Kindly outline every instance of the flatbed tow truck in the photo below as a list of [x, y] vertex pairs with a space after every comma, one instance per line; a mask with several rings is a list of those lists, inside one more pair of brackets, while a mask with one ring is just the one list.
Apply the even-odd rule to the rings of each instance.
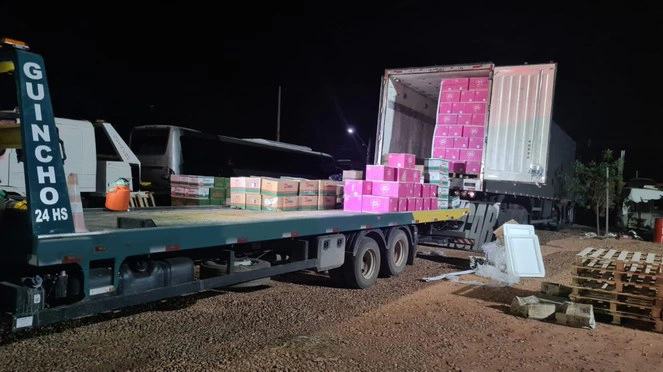
[[399, 275], [415, 258], [419, 229], [425, 224], [462, 218], [469, 210], [459, 209], [374, 214], [354, 213], [337, 210], [288, 212], [236, 210], [218, 206], [135, 209], [125, 212], [113, 212], [102, 209], [82, 209], [75, 193], [68, 187], [58, 140], [43, 59], [20, 42], [4, 39], [0, 48], [0, 74], [13, 75], [17, 94], [18, 121], [0, 117], [0, 148], [21, 148], [25, 173], [27, 208], [12, 208], [14, 201], [5, 200], [6, 207], [0, 210], [0, 311], [5, 325], [13, 331], [97, 314], [102, 312], [194, 293], [208, 289], [263, 282], [270, 277], [302, 270], [328, 271], [331, 278], [349, 287], [369, 288], [380, 276]]

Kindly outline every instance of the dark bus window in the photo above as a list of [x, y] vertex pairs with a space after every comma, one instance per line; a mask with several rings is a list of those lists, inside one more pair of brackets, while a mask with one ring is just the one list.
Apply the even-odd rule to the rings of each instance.
[[163, 155], [166, 151], [168, 142], [169, 128], [151, 128], [147, 129], [134, 130], [131, 136], [130, 147], [136, 155]]
[[116, 151], [110, 140], [101, 126], [94, 126], [95, 136], [95, 142], [97, 154], [97, 158], [100, 160], [115, 161], [120, 161], [122, 160]]

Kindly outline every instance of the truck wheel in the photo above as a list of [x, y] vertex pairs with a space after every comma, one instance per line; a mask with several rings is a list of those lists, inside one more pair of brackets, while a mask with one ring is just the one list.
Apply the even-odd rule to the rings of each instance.
[[387, 239], [387, 248], [382, 257], [381, 268], [381, 274], [385, 276], [391, 275], [396, 276], [400, 275], [404, 270], [407, 263], [410, 250], [409, 240], [403, 229], [392, 230]]
[[[227, 265], [225, 262], [213, 260], [210, 260], [200, 263], [200, 277], [203, 279], [218, 276], [228, 275], [227, 270]], [[242, 260], [237, 260], [234, 268], [235, 272], [244, 272], [271, 267], [271, 264], [267, 261], [256, 259], [250, 259], [251, 263], [250, 265], [242, 265], [238, 264]], [[265, 286], [269, 285], [270, 281], [270, 277], [268, 277], [241, 283], [235, 284], [227, 287], [230, 288], [247, 288]]]
[[348, 262], [344, 265], [346, 281], [349, 287], [361, 289], [367, 288], [374, 284], [380, 271], [380, 262], [381, 258], [379, 245], [373, 238], [367, 237], [363, 237], [359, 244], [356, 255], [349, 258]]

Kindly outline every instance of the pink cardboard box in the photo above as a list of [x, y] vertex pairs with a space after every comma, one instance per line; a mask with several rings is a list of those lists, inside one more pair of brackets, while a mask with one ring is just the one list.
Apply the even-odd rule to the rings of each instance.
[[414, 197], [423, 197], [423, 184], [417, 183], [415, 183], [413, 187], [414, 193]]
[[436, 188], [436, 185], [430, 184], [423, 184], [423, 197], [432, 197], [433, 189], [434, 185]]
[[408, 169], [402, 168], [396, 168], [396, 182], [400, 182], [404, 183], [405, 182], [409, 182], [408, 179], [408, 175], [407, 173]]
[[487, 90], [485, 91], [476, 91], [475, 93], [474, 102], [487, 102], [488, 96], [488, 92]]
[[430, 187], [429, 193], [429, 197], [434, 198], [436, 198], [438, 193], [438, 185], [436, 184], [431, 184]]
[[415, 198], [415, 209], [416, 211], [420, 211], [423, 210], [423, 198], [417, 197], [419, 198]]
[[475, 99], [475, 92], [473, 91], [462, 91], [460, 95], [460, 102], [473, 102]]
[[372, 181], [352, 180], [346, 180], [344, 187], [344, 194], [347, 196], [351, 196], [372, 195]]
[[414, 197], [414, 188], [415, 184], [413, 183], [407, 183], [403, 185], [406, 187], [407, 197]]
[[[482, 150], [466, 149], [468, 150], [459, 150], [460, 152], [460, 158], [458, 158], [462, 161], [473, 162], [480, 162], [482, 159]], [[466, 166], [466, 170], [467, 172], [467, 168]]]
[[484, 136], [484, 127], [482, 126], [463, 126], [463, 131], [462, 136], [465, 137], [476, 137], [483, 138]]
[[377, 196], [384, 196], [396, 198], [401, 197], [408, 197], [408, 184], [404, 183], [383, 181], [374, 181], [372, 187], [372, 195]]
[[416, 209], [416, 198], [412, 197], [408, 197], [410, 198], [407, 198], [407, 210], [410, 211], [415, 211]]
[[362, 212], [373, 213], [381, 213], [398, 212], [398, 207], [399, 199], [397, 198], [376, 196], [363, 196], [362, 205]]
[[437, 124], [449, 125], [453, 124], [457, 124], [458, 120], [458, 115], [456, 114], [439, 114], [437, 118]]
[[346, 211], [357, 212], [361, 212], [362, 210], [362, 196], [352, 196], [346, 195], [344, 198], [344, 210]]
[[461, 98], [461, 92], [459, 91], [443, 91], [440, 95], [440, 102], [460, 102]]
[[466, 165], [465, 162], [456, 161], [454, 162], [450, 162], [450, 171], [456, 173], [464, 173]]
[[449, 131], [450, 125], [436, 125], [434, 133], [434, 137], [447, 136], [449, 135]]
[[423, 210], [431, 210], [432, 203], [431, 202], [431, 198], [426, 197], [424, 198], [423, 199]]
[[460, 114], [463, 113], [468, 112], [467, 110], [469, 109], [465, 103], [452, 103], [452, 113], [456, 113]]
[[416, 156], [414, 154], [400, 153], [392, 153], [388, 155], [388, 165], [391, 167], [400, 168], [415, 169]]
[[398, 210], [399, 212], [403, 212], [407, 211], [407, 198], [399, 198], [398, 201]]
[[469, 140], [468, 138], [460, 137], [456, 137], [458, 138], [454, 138], [454, 148], [463, 149], [464, 149], [468, 148], [469, 144]]
[[366, 165], [366, 180], [373, 181], [395, 181], [396, 174], [394, 168], [386, 166], [378, 165]]
[[469, 140], [468, 148], [475, 149], [483, 149], [484, 143], [484, 138], [482, 137], [470, 137]]
[[419, 170], [413, 169], [409, 169], [407, 173], [407, 182], [411, 183], [415, 183], [417, 184], [421, 182], [421, 171]]
[[485, 114], [472, 114], [472, 118], [471, 123], [473, 125], [485, 125]]
[[451, 125], [453, 126], [449, 126], [449, 136], [456, 137], [461, 137], [463, 132], [463, 126], [457, 125]]
[[453, 144], [453, 138], [444, 136], [445, 137], [439, 136], [435, 136], [434, 139], [433, 147], [436, 148], [452, 148]]
[[471, 124], [473, 116], [472, 114], [459, 114], [457, 118], [457, 124], [462, 125], [466, 125]]
[[484, 102], [474, 102], [469, 104], [467, 104], [465, 108], [464, 106], [465, 113], [480, 114], [485, 114], [486, 110], [486, 103]]
[[481, 168], [481, 162], [469, 161], [467, 162], [466, 163], [466, 173], [469, 174], [479, 175]]
[[445, 114], [452, 113], [453, 103], [440, 103], [439, 106], [438, 114]]
[[482, 89], [488, 89], [489, 85], [489, 79], [487, 78], [470, 78], [469, 81], [469, 89], [479, 90]]
[[445, 156], [444, 158], [448, 160], [459, 160], [460, 158], [460, 150], [458, 149], [446, 149], [445, 152]]
[[469, 79], [467, 78], [459, 78], [457, 79], [446, 79], [442, 80], [441, 84], [442, 90], [446, 91], [451, 90], [468, 90], [469, 88]]
[[436, 147], [437, 148], [433, 148], [432, 155], [433, 158], [444, 158], [445, 154], [446, 148], [442, 148]]

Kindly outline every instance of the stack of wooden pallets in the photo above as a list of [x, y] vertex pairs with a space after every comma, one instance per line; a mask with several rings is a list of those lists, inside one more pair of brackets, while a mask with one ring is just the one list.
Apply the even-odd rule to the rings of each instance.
[[612, 324], [622, 324], [629, 320], [636, 320], [650, 325], [652, 329], [658, 332], [663, 332], [662, 310], [663, 306], [663, 255], [659, 253], [647, 253], [624, 251], [609, 249], [587, 248], [577, 254], [573, 267], [571, 300], [580, 303], [593, 304], [594, 312], [606, 314], [612, 317]]

